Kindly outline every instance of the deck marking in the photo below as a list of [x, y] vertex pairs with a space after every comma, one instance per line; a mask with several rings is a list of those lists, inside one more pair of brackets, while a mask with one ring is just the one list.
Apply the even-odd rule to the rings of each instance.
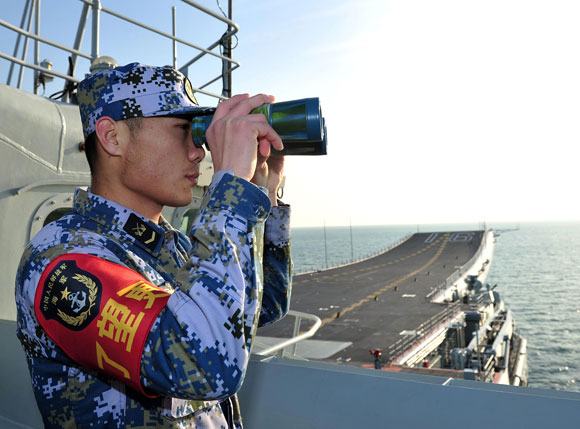
[[434, 241], [437, 237], [439, 233], [431, 233], [425, 241], [425, 243], [430, 243]]
[[[431, 266], [442, 254], [449, 240], [450, 234], [446, 233], [428, 246], [425, 249], [429, 248], [441, 241], [442, 241], [441, 245], [432, 258], [425, 264], [414, 271], [391, 283], [384, 286], [378, 290], [364, 298], [339, 311], [340, 317], [367, 302], [374, 298], [375, 296], [383, 293], [405, 281]], [[321, 327], [328, 323], [336, 320], [337, 312], [331, 316], [324, 319], [323, 318]]]

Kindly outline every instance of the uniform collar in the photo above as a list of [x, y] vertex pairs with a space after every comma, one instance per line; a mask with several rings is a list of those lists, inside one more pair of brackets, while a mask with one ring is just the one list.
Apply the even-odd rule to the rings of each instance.
[[153, 254], [157, 254], [163, 244], [165, 231], [172, 229], [164, 219], [161, 220], [159, 225], [145, 218], [139, 214], [115, 202], [98, 195], [91, 193], [90, 188], [86, 190], [79, 188], [75, 191], [74, 207], [74, 211], [85, 217], [89, 218], [103, 226], [107, 229], [116, 230], [118, 234], [124, 235], [127, 239], [131, 240], [134, 244]]

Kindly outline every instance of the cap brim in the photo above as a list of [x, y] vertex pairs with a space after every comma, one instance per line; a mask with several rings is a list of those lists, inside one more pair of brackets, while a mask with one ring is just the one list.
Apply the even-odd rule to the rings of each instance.
[[172, 109], [167, 111], [158, 111], [142, 117], [152, 117], [167, 116], [176, 115], [192, 117], [199, 116], [203, 116], [211, 114], [215, 111], [214, 107], [185, 106], [181, 108]]

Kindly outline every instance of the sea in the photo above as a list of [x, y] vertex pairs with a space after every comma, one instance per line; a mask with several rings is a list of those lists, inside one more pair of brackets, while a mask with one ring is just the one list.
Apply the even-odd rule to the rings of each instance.
[[580, 222], [563, 222], [559, 223], [508, 223], [486, 224], [321, 227], [292, 228], [292, 252], [295, 273], [321, 270], [361, 260], [385, 251], [394, 246], [415, 232], [429, 232], [492, 229], [496, 232], [495, 251], [487, 282], [494, 286], [516, 319], [516, 327], [528, 342], [528, 382], [531, 387], [580, 392]]

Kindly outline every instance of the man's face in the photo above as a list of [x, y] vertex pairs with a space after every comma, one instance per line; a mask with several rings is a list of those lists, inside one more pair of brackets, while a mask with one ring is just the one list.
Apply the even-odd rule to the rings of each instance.
[[121, 174], [121, 180], [126, 189], [131, 193], [131, 197], [142, 204], [179, 207], [189, 204], [192, 198], [192, 187], [196, 184], [199, 173], [199, 163], [205, 156], [204, 150], [193, 145], [191, 130], [191, 121], [183, 117], [172, 116], [143, 118], [140, 128], [129, 134], [129, 142]]

